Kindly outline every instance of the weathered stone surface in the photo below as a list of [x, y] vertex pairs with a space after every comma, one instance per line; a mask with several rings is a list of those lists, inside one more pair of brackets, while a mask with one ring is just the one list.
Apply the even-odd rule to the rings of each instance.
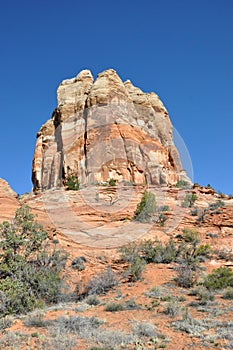
[[0, 178], [0, 222], [7, 221], [11, 220], [14, 216], [15, 212], [19, 206], [19, 203], [17, 199], [17, 194], [14, 192], [6, 181]]
[[173, 142], [171, 122], [167, 111], [158, 97], [155, 93], [145, 94], [128, 80], [124, 83], [112, 68], [99, 74], [95, 82], [90, 71], [86, 70], [79, 73], [76, 78], [63, 81], [58, 88], [58, 106], [53, 113], [52, 118], [43, 125], [38, 133], [33, 162], [32, 178], [35, 191], [39, 191], [62, 186], [69, 175], [77, 176], [81, 184], [88, 184], [108, 181], [112, 177], [118, 182], [129, 182], [137, 184], [145, 183], [159, 185], [175, 184], [179, 179], [185, 178], [178, 152]]

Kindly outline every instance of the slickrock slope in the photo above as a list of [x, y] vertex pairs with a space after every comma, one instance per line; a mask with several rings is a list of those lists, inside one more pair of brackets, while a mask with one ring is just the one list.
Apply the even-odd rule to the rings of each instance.
[[17, 194], [14, 192], [6, 181], [0, 178], [0, 222], [11, 220], [15, 213], [15, 212], [19, 206], [19, 204], [17, 198]]
[[144, 93], [138, 88], [133, 86], [129, 79], [124, 83], [112, 68], [99, 74], [95, 82], [89, 70], [83, 70], [75, 78], [63, 81], [58, 88], [57, 94], [58, 100], [58, 105], [51, 118], [41, 128], [37, 136], [37, 141], [33, 161], [32, 178], [35, 192], [38, 192], [63, 185], [69, 176], [75, 176], [81, 184], [91, 184], [109, 181], [112, 177], [119, 183], [128, 182], [126, 183], [161, 185], [175, 184], [179, 179], [187, 178], [182, 169], [179, 153], [173, 143], [172, 126], [167, 111], [158, 96], [154, 93]]

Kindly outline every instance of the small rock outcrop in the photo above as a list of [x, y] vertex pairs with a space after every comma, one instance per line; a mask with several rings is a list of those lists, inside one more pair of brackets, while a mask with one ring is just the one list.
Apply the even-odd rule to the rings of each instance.
[[33, 162], [32, 177], [35, 191], [39, 192], [47, 189], [63, 186], [70, 176], [75, 176], [81, 184], [89, 184], [105, 182], [112, 178], [118, 183], [125, 183], [163, 185], [175, 184], [178, 180], [187, 178], [182, 168], [179, 154], [173, 142], [172, 125], [166, 109], [156, 93], [144, 93], [128, 80], [124, 83], [113, 69], [108, 69], [98, 75], [96, 81], [89, 70], [83, 70], [73, 79], [64, 80], [57, 89], [58, 105], [53, 113], [52, 118], [43, 125], [38, 133]]
[[14, 217], [15, 213], [19, 206], [19, 201], [18, 203], [17, 195], [6, 181], [0, 178], [0, 223], [4, 221], [8, 221], [12, 219]]

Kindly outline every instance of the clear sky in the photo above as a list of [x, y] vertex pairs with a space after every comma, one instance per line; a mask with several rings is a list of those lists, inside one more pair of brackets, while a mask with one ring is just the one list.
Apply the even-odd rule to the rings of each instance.
[[17, 193], [23, 193], [31, 189], [31, 165], [37, 133], [41, 125], [50, 118], [53, 110], [56, 106], [56, 88], [63, 79], [72, 77], [85, 68], [91, 69], [94, 76], [108, 68], [114, 68], [123, 80], [129, 79], [145, 92], [154, 91], [159, 95], [169, 112], [173, 125], [182, 137], [190, 154], [194, 171], [194, 180], [202, 185], [210, 184], [216, 189], [228, 194], [233, 192], [233, 0], [97, 0], [82, 1], [76, 0], [38, 0], [7, 0], [0, 3], [0, 42], [1, 52], [0, 79], [1, 122], [0, 135], [0, 177], [6, 179]]

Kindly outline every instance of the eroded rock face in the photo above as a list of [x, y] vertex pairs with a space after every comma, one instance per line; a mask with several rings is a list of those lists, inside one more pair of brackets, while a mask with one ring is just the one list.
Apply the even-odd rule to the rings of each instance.
[[11, 221], [15, 214], [15, 212], [18, 208], [19, 207], [19, 203], [17, 199], [17, 195], [12, 189], [6, 181], [0, 178], [0, 224], [4, 221]]
[[187, 179], [183, 171], [179, 155], [173, 142], [172, 127], [167, 111], [158, 96], [154, 93], [144, 93], [128, 80], [124, 83], [112, 68], [99, 74], [95, 82], [89, 70], [83, 70], [75, 78], [63, 81], [58, 88], [57, 94], [58, 98], [58, 105], [51, 118], [41, 128], [37, 136], [37, 141], [34, 155], [32, 177], [35, 191], [39, 191], [62, 186], [67, 178], [73, 174], [81, 184], [105, 182], [112, 178], [119, 182], [128, 182], [138, 184], [148, 183], [156, 185], [162, 184], [166, 185], [174, 184], [181, 179]]

